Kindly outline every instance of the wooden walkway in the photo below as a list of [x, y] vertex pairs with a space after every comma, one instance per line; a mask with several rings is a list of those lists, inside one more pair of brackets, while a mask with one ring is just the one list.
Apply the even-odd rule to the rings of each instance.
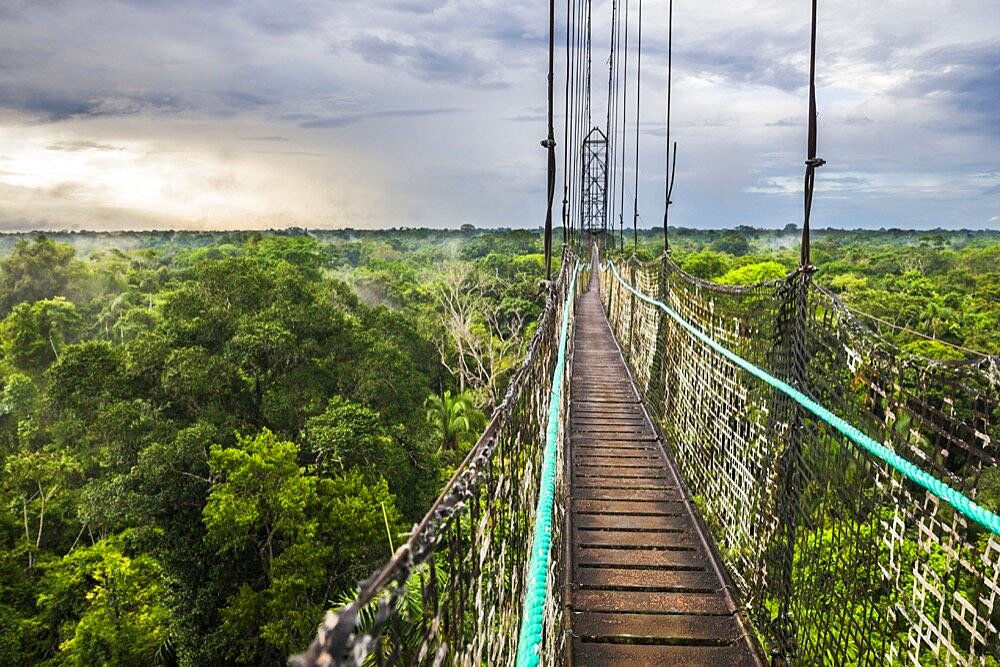
[[692, 514], [689, 499], [650, 422], [615, 343], [594, 281], [590, 290], [579, 299], [576, 317], [566, 461], [570, 489], [564, 581], [567, 605], [569, 665], [756, 665], [765, 664], [736, 609], [708, 543], [710, 538]]

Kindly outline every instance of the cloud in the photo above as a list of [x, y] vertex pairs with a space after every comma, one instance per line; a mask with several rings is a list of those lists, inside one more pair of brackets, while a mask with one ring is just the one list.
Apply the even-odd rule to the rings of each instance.
[[959, 124], [975, 130], [975, 124], [981, 123], [995, 133], [1000, 131], [1000, 118], [996, 115], [1000, 105], [1000, 39], [972, 44], [957, 44], [931, 49], [920, 54], [915, 61], [915, 75], [898, 89], [900, 94], [939, 100], [966, 120]]
[[523, 114], [507, 117], [503, 119], [512, 122], [526, 122], [537, 123], [546, 121], [547, 117], [546, 113], [531, 113], [527, 114]]
[[300, 126], [304, 128], [340, 128], [372, 120], [390, 118], [413, 118], [446, 115], [461, 113], [463, 109], [453, 108], [438, 108], [436, 109], [409, 109], [383, 110], [355, 113], [323, 118], [312, 118], [301, 122]]
[[[6, 156], [0, 187], [27, 187], [0, 203], [0, 221], [128, 226], [130, 220], [178, 221], [182, 225], [316, 224], [321, 225], [536, 225], [545, 202], [545, 156], [538, 146], [544, 115], [548, 7], [533, 0], [235, 0], [209, 3], [194, 0], [14, 1], [0, 6], [0, 152]], [[816, 203], [818, 222], [904, 226], [925, 221], [956, 226], [996, 223], [996, 179], [975, 177], [996, 169], [1000, 97], [996, 9], [981, 0], [944, 0], [915, 12], [903, 3], [842, 0], [837, 6], [820, 4], [819, 69], [820, 154], [827, 159]], [[731, 0], [725, 3], [675, 3], [673, 139], [679, 142], [676, 208], [679, 225], [780, 224], [798, 219], [804, 147], [809, 9], [796, 3]], [[642, 218], [654, 221], [662, 212], [666, 0], [644, 1], [639, 207]], [[609, 3], [594, 3], [594, 119], [605, 118]], [[564, 147], [562, 120], [563, 33], [556, 37], [556, 133]], [[236, 208], [209, 190], [235, 179], [247, 199]], [[634, 144], [625, 147], [630, 198]], [[631, 14], [630, 65], [635, 67], [635, 13]], [[630, 98], [628, 133], [634, 139], [634, 105]], [[64, 183], [94, 183], [102, 185], [75, 190]]]
[[801, 117], [786, 117], [766, 124], [771, 127], [800, 127], [805, 125], [805, 119]]
[[417, 14], [431, 14], [448, 5], [447, 0], [397, 0], [394, 2], [390, 3], [390, 7], [395, 10]]
[[259, 150], [253, 152], [257, 154], [278, 155], [298, 156], [319, 157], [325, 157], [329, 154], [324, 153], [305, 151], [289, 151], [267, 150]]
[[286, 136], [268, 135], [266, 136], [240, 137], [240, 141], [246, 141], [263, 142], [272, 143], [285, 143], [291, 140]]
[[393, 38], [385, 38], [372, 34], [364, 34], [349, 41], [347, 48], [369, 63], [394, 70], [401, 69], [424, 81], [481, 87], [502, 88], [508, 85], [497, 77], [498, 71], [494, 65], [468, 49], [447, 47], [439, 43], [431, 44], [424, 42], [409, 43]]
[[50, 144], [46, 147], [49, 150], [72, 152], [95, 150], [98, 151], [108, 151], [123, 150], [122, 148], [107, 144], [84, 140], [78, 140], [76, 141], [63, 141]]
[[159, 112], [175, 111], [180, 108], [176, 99], [170, 95], [153, 93], [124, 95], [120, 94], [106, 94], [90, 95], [54, 90], [45, 90], [32, 87], [18, 88], [0, 83], [0, 106], [37, 117], [48, 122], [56, 122], [78, 117], [115, 116], [135, 114], [154, 111]]
[[243, 90], [221, 90], [215, 92], [215, 96], [221, 101], [224, 108], [240, 111], [251, 111], [272, 104], [272, 100], [264, 96]]
[[766, 33], [755, 31], [729, 31], [721, 34], [716, 34], [693, 45], [676, 49], [675, 57], [680, 69], [687, 73], [718, 78], [725, 84], [763, 86], [772, 87], [785, 92], [794, 92], [807, 83], [806, 72], [801, 61], [801, 46], [782, 34], [778, 39]]
[[841, 122], [845, 125], [850, 126], [865, 126], [873, 124], [875, 122], [871, 117], [864, 115], [850, 115], [843, 118]]

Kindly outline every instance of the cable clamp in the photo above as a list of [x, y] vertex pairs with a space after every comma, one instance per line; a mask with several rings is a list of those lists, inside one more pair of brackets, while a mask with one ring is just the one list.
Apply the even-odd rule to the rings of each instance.
[[543, 148], [547, 148], [551, 149], [556, 147], [556, 140], [548, 138], [541, 141], [540, 143]]
[[826, 164], [826, 161], [821, 158], [818, 157], [807, 160], [805, 163], [807, 167], [817, 168], [822, 166]]

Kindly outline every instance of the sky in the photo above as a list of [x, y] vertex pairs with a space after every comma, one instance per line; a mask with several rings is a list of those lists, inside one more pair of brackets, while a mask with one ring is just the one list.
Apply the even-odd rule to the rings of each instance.
[[[0, 231], [60, 229], [208, 229], [442, 227], [538, 227], [545, 216], [545, 107], [548, 28], [547, 4], [538, 0], [118, 0], [0, 0]], [[820, 0], [818, 58], [819, 154], [829, 163], [818, 171], [813, 223], [817, 227], [1000, 228], [1000, 4], [995, 0]], [[672, 224], [710, 229], [745, 224], [772, 228], [800, 222], [806, 132], [809, 1], [675, 0], [673, 137], [679, 144]], [[644, 0], [638, 209], [641, 227], [657, 226], [663, 215], [666, 0]], [[593, 1], [594, 116], [603, 118], [606, 92], [610, 2]], [[563, 2], [557, 2], [556, 137], [562, 157]], [[636, 2], [631, 0], [633, 48]]]

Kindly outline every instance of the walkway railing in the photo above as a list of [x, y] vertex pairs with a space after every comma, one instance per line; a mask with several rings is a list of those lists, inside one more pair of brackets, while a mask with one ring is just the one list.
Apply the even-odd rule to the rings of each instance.
[[[573, 306], [572, 289], [576, 258], [567, 251], [525, 358], [486, 429], [423, 520], [383, 569], [361, 584], [357, 599], [342, 610], [329, 612], [309, 650], [293, 659], [296, 665], [416, 664], [421, 665], [509, 665], [514, 664], [525, 593], [529, 583], [528, 562], [535, 527], [553, 379], [561, 337], [573, 338], [561, 325], [564, 308]], [[544, 598], [542, 648], [548, 656], [560, 652], [561, 632], [556, 632], [562, 608], [559, 587], [552, 583], [561, 563], [563, 514], [562, 464], [556, 459], [551, 524], [547, 594]], [[567, 401], [568, 383], [564, 384], [561, 401]]]
[[[1000, 537], [990, 527], [1000, 506], [1000, 363], [995, 357], [952, 363], [907, 357], [860, 325], [833, 295], [813, 284], [808, 273], [797, 272], [780, 281], [748, 287], [721, 286], [686, 275], [667, 257], [652, 263], [605, 267], [602, 283], [604, 302], [617, 337], [670, 449], [712, 531], [757, 631], [777, 662], [796, 664], [998, 664], [1000, 646]], [[842, 431], [718, 350], [720, 346], [840, 417], [909, 465], [954, 490], [952, 497], [933, 484], [922, 486], [845, 435]], [[956, 511], [961, 495], [972, 502]], [[687, 327], [654, 302], [669, 308]]]

